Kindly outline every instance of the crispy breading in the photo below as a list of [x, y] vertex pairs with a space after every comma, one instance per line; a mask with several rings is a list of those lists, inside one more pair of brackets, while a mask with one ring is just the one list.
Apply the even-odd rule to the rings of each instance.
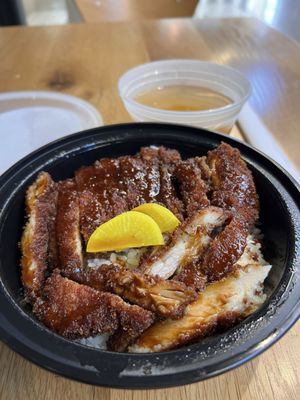
[[149, 147], [142, 147], [139, 152], [138, 154], [144, 161], [148, 161], [152, 162], [155, 160], [157, 160], [161, 162], [165, 165], [167, 165], [171, 167], [175, 167], [181, 160], [181, 156], [179, 152], [177, 150], [173, 149], [169, 149], [162, 146], [156, 147], [158, 146], [151, 146]]
[[53, 230], [53, 222], [55, 218], [56, 208], [56, 200], [57, 194], [56, 185], [53, 181], [48, 173], [43, 172], [38, 175], [36, 180], [28, 189], [26, 195], [26, 206], [28, 219], [22, 236], [21, 243], [22, 259], [21, 257], [22, 282], [25, 289], [25, 297], [28, 302], [33, 302], [40, 293], [43, 283], [48, 264], [49, 246], [50, 234]]
[[75, 179], [79, 196], [81, 232], [86, 243], [93, 231], [101, 224], [121, 213], [129, 210], [141, 204], [151, 202], [159, 203], [164, 205], [176, 214], [182, 220], [182, 202], [177, 198], [175, 188], [173, 183], [171, 170], [178, 160], [179, 154], [175, 151], [165, 149], [162, 147], [157, 149], [147, 148], [142, 149], [140, 155], [132, 156], [124, 156], [117, 159], [102, 159], [96, 162], [95, 166], [83, 167], [75, 172]]
[[102, 292], [62, 277], [56, 269], [53, 274], [48, 278], [45, 284], [42, 296], [36, 300], [33, 309], [34, 314], [48, 327], [63, 336], [71, 339], [75, 339], [92, 336], [101, 333], [111, 333], [123, 331], [127, 331], [129, 336], [133, 340], [139, 335], [153, 322], [154, 318], [152, 313], [143, 309], [143, 308], [125, 303], [120, 297], [113, 294]]
[[125, 190], [125, 185], [120, 171], [119, 160], [115, 159], [102, 159], [94, 164], [96, 166], [83, 167], [75, 172], [75, 179], [79, 198], [81, 231], [86, 243], [94, 230], [100, 225], [118, 214], [128, 210], [127, 194]]
[[206, 274], [208, 281], [216, 281], [221, 279], [231, 272], [235, 264], [242, 254], [246, 246], [248, 233], [249, 231], [247, 224], [241, 219], [237, 218], [233, 218], [229, 224], [224, 229], [211, 243], [205, 254], [201, 269]]
[[209, 166], [208, 165], [206, 156], [201, 156], [203, 157], [195, 157], [194, 160], [201, 172], [201, 177], [210, 187], [211, 174], [211, 170]]
[[209, 206], [210, 202], [207, 196], [207, 192], [209, 191], [209, 187], [206, 183], [202, 178], [201, 174], [201, 170], [198, 165], [195, 159], [190, 159], [181, 162], [176, 166], [175, 175], [179, 183], [180, 189], [184, 204], [186, 213], [187, 216], [191, 216], [196, 212]]
[[101, 333], [113, 333], [118, 327], [117, 311], [110, 307], [110, 294], [99, 292], [87, 286], [79, 284], [71, 280], [61, 277], [56, 271], [46, 281], [43, 292], [42, 297], [38, 298], [34, 305], [33, 310], [34, 314], [48, 327], [64, 337], [74, 339], [91, 336]]
[[154, 314], [136, 305], [131, 305], [123, 301], [120, 297], [115, 295], [110, 296], [114, 296], [112, 300], [112, 306], [117, 312], [119, 324], [118, 328], [115, 332], [109, 339], [108, 344], [108, 348], [115, 351], [121, 352], [126, 351], [129, 345], [133, 344], [136, 340], [145, 330], [151, 326], [155, 319]]
[[223, 280], [208, 285], [205, 290], [201, 293], [196, 301], [188, 305], [184, 317], [178, 320], [166, 320], [157, 322], [144, 332], [138, 339], [134, 345], [129, 348], [129, 352], [153, 352], [164, 351], [181, 346], [218, 331], [223, 328], [229, 328], [253, 312], [261, 305], [265, 298], [262, 292], [262, 285], [270, 269], [270, 266], [262, 266], [258, 264], [250, 264], [244, 268], [236, 271], [230, 276]]
[[125, 190], [127, 194], [127, 198], [129, 205], [129, 210], [143, 203], [156, 202], [161, 189], [160, 184], [160, 179], [159, 164], [157, 163], [142, 160], [139, 156], [125, 156], [120, 158], [121, 175], [125, 183]]
[[187, 287], [184, 283], [171, 280], [167, 280], [143, 274], [137, 271], [131, 271], [119, 265], [103, 265], [97, 268], [87, 268], [84, 274], [84, 283], [99, 290], [109, 291], [119, 295], [123, 298], [146, 309], [150, 310], [160, 317], [177, 319], [182, 317], [187, 304], [191, 303], [197, 296], [196, 292], [192, 289]]
[[175, 187], [175, 181], [174, 174], [172, 171], [172, 167], [164, 165], [160, 165], [160, 194], [157, 200], [160, 203], [174, 213], [181, 222], [184, 220], [184, 206], [182, 201], [178, 198]]
[[143, 258], [140, 269], [148, 275], [157, 275], [166, 279], [172, 276], [175, 272], [179, 273], [185, 266], [200, 259], [209, 245], [212, 239], [211, 235], [215, 229], [223, 226], [228, 218], [227, 213], [224, 213], [222, 209], [214, 207], [209, 207], [199, 211], [186, 220], [173, 234], [172, 238], [169, 244], [159, 249], [154, 253], [146, 254]]
[[213, 191], [211, 201], [213, 205], [227, 209], [245, 219], [249, 224], [253, 224], [257, 221], [259, 213], [259, 201], [255, 186], [251, 172], [241, 157], [239, 150], [232, 147], [225, 143], [223, 143], [214, 150], [208, 152], [207, 161], [211, 171], [211, 178]]
[[56, 235], [58, 259], [59, 263], [58, 265], [60, 270], [69, 276], [75, 276], [83, 270], [83, 251], [80, 233], [80, 220], [79, 201], [75, 182], [72, 178], [58, 183], [57, 215], [56, 220]]
[[180, 272], [173, 277], [174, 280], [182, 282], [187, 286], [194, 289], [194, 290], [201, 291], [204, 289], [207, 283], [207, 276], [204, 271], [203, 269], [201, 260], [196, 260], [198, 261], [193, 261], [190, 263], [184, 266], [180, 269]]
[[158, 166], [160, 178], [159, 187], [159, 191], [154, 201], [163, 205], [173, 212], [182, 222], [183, 216], [184, 209], [182, 201], [177, 196], [175, 185], [175, 177], [174, 172], [176, 167], [181, 161], [181, 156], [177, 150], [166, 149], [166, 148], [162, 146], [158, 147], [143, 147], [138, 154], [144, 162], [150, 165]]
[[252, 175], [246, 164], [242, 159], [239, 151], [224, 143], [223, 143], [214, 150], [209, 152], [208, 151], [207, 162], [211, 170], [211, 180], [212, 188], [211, 203], [216, 206], [221, 207], [232, 212], [233, 218], [229, 225], [215, 239], [208, 250], [203, 264], [203, 268], [207, 275], [210, 281], [217, 280], [222, 278], [231, 271], [233, 264], [239, 259], [245, 248], [246, 244], [246, 240], [250, 227], [257, 221], [259, 213], [259, 204], [258, 197]]
[[[94, 166], [84, 167], [75, 172], [75, 177], [55, 184], [48, 173], [41, 173], [35, 183], [28, 189], [26, 201], [29, 218], [22, 237], [22, 279], [27, 300], [32, 302], [35, 315], [48, 327], [64, 337], [78, 339], [105, 333], [111, 334], [108, 344], [110, 350], [125, 351], [129, 345], [132, 351], [161, 351], [182, 345], [227, 326], [231, 326], [254, 310], [262, 298], [260, 290], [267, 269], [256, 274], [261, 266], [252, 259], [253, 265], [244, 266], [236, 263], [246, 247], [249, 228], [257, 221], [259, 210], [258, 198], [251, 173], [237, 150], [223, 143], [205, 156], [182, 161], [178, 151], [159, 147], [142, 147], [137, 155], [96, 161]], [[87, 255], [84, 246], [95, 229], [102, 223], [141, 204], [150, 202], [161, 204], [170, 210], [183, 222], [174, 233], [166, 237], [167, 246], [148, 248], [132, 267], [125, 255], [110, 253]], [[257, 303], [253, 305], [245, 294], [242, 306], [235, 309], [228, 306], [232, 298], [239, 295], [240, 281], [244, 279], [243, 268], [254, 276], [255, 283], [247, 289], [256, 291]], [[45, 281], [46, 270], [53, 274]], [[203, 291], [198, 298], [195, 291]], [[160, 320], [151, 327], [156, 317]]]

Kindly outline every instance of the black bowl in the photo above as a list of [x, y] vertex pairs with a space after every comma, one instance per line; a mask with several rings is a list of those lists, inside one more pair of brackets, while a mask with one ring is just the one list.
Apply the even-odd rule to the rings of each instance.
[[[269, 159], [249, 146], [227, 136], [199, 129], [173, 125], [155, 124], [126, 124], [93, 129], [73, 135], [50, 144], [31, 154], [16, 164], [0, 178], [0, 337], [13, 349], [30, 360], [41, 366], [70, 378], [97, 385], [125, 388], [154, 388], [180, 385], [202, 380], [216, 375], [240, 365], [265, 350], [286, 332], [299, 317], [300, 305], [299, 253], [300, 243], [299, 191], [295, 183], [283, 170]], [[223, 334], [207, 338], [194, 345], [168, 352], [152, 354], [122, 354], [93, 349], [62, 338], [53, 333], [38, 322], [23, 302], [19, 266], [20, 252], [18, 246], [24, 223], [24, 198], [26, 189], [41, 170], [46, 170], [57, 180], [71, 177], [78, 167], [91, 164], [100, 157], [115, 157], [126, 154], [134, 154], [142, 146], [156, 144], [178, 149], [184, 157], [200, 155], [217, 146], [222, 140], [240, 150], [253, 173], [261, 203], [261, 228], [265, 236], [264, 257], [274, 266], [265, 284], [269, 299], [257, 312], [239, 325]]]

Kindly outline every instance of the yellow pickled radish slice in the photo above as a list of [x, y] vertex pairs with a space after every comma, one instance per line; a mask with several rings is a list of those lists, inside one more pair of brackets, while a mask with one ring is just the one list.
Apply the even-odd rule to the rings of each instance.
[[167, 232], [172, 233], [177, 227], [181, 223], [178, 219], [170, 210], [165, 207], [158, 204], [152, 203], [145, 203], [133, 209], [134, 210], [145, 214], [151, 217], [157, 224], [162, 232]]
[[145, 246], [164, 245], [164, 240], [159, 227], [155, 221], [148, 215], [135, 211], [130, 211], [121, 214], [101, 225], [93, 232], [87, 244], [87, 252], [96, 252], [117, 251], [129, 248], [136, 248]]

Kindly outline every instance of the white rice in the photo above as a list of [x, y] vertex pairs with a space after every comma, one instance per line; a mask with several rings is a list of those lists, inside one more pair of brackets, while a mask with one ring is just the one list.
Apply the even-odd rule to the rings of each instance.
[[118, 264], [127, 268], [132, 269], [138, 267], [140, 260], [142, 256], [147, 250], [147, 248], [138, 248], [136, 249], [130, 249], [119, 252], [113, 252], [109, 253], [107, 258], [95, 258], [87, 260], [87, 267], [94, 268], [99, 267], [102, 265], [114, 263], [112, 264]]
[[90, 337], [77, 340], [80, 344], [95, 348], [105, 350], [107, 349], [107, 341], [109, 337], [109, 335], [107, 334], [102, 334], [94, 337]]

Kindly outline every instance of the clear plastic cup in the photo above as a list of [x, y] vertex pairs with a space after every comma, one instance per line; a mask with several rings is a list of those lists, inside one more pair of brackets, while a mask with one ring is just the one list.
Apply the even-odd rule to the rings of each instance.
[[[119, 80], [119, 93], [128, 112], [135, 121], [156, 122], [166, 122], [190, 125], [218, 131], [228, 133], [234, 124], [242, 107], [250, 95], [251, 89], [250, 83], [241, 73], [230, 67], [209, 62], [193, 60], [181, 60], [163, 60], [140, 65], [127, 71]], [[135, 98], [141, 94], [153, 90], [158, 87], [175, 86], [181, 86], [186, 85], [210, 89], [223, 95], [231, 99], [232, 103], [222, 107], [209, 109], [201, 111], [171, 111], [153, 107], [139, 103]]]

